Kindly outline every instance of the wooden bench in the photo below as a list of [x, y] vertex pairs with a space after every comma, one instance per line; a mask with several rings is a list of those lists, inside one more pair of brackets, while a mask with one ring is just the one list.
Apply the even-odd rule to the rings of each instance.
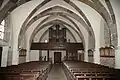
[[16, 66], [9, 66], [5, 68], [1, 68], [0, 71], [0, 75], [1, 73], [0, 78], [0, 79], [3, 78], [2, 80], [45, 80], [46, 79], [51, 68], [51, 63], [49, 62], [43, 62], [35, 61], [33, 62], [23, 63]]
[[64, 61], [63, 63], [63, 67], [66, 75], [68, 79], [69, 80], [116, 80], [116, 77], [114, 73], [115, 73], [115, 69], [107, 67], [108, 66], [104, 66], [96, 64], [84, 62], [72, 61]]

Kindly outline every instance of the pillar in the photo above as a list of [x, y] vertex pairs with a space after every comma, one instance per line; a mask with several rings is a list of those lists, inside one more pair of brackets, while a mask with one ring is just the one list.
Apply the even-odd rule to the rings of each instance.
[[115, 67], [116, 69], [120, 69], [120, 46], [117, 46], [115, 49]]
[[12, 52], [12, 48], [10, 47], [9, 47], [8, 51], [7, 64], [8, 66], [12, 65], [12, 54], [13, 56]]
[[13, 51], [12, 55], [13, 53], [12, 58], [12, 65], [18, 65], [19, 63], [19, 51], [17, 50], [13, 50]]
[[85, 50], [84, 55], [84, 61], [87, 62], [88, 62], [88, 52], [89, 51]]
[[30, 50], [27, 50], [26, 55], [26, 62], [30, 62]]
[[2, 58], [1, 67], [6, 67], [7, 65], [8, 55], [8, 51], [9, 47], [8, 46], [4, 46], [2, 52]]
[[94, 56], [94, 63], [99, 64], [100, 64], [100, 53], [99, 48], [96, 48], [94, 51], [93, 58]]

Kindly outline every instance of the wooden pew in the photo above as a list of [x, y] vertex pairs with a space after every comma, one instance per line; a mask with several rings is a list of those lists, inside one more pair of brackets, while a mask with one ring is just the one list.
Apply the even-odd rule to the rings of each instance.
[[108, 66], [104, 66], [96, 64], [84, 62], [72, 61], [64, 61], [63, 63], [63, 67], [66, 75], [68, 79], [69, 80], [117, 80], [115, 74], [114, 73], [116, 72], [115, 69], [107, 67]]
[[34, 62], [23, 63], [16, 66], [9, 66], [5, 68], [1, 68], [0, 71], [0, 75], [1, 73], [0, 78], [0, 79], [3, 78], [2, 80], [45, 80], [46, 79], [51, 68], [51, 63], [50, 62], [46, 62], [32, 61]]

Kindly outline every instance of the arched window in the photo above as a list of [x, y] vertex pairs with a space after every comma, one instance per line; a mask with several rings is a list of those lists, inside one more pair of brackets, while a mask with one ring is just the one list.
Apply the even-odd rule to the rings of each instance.
[[4, 30], [5, 24], [5, 20], [3, 20], [0, 25], [0, 39], [3, 39], [4, 37]]

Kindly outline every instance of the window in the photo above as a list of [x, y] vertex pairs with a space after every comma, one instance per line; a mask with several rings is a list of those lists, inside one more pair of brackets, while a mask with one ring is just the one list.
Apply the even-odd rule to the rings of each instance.
[[4, 37], [4, 32], [5, 20], [3, 20], [0, 25], [0, 39], [3, 39]]

